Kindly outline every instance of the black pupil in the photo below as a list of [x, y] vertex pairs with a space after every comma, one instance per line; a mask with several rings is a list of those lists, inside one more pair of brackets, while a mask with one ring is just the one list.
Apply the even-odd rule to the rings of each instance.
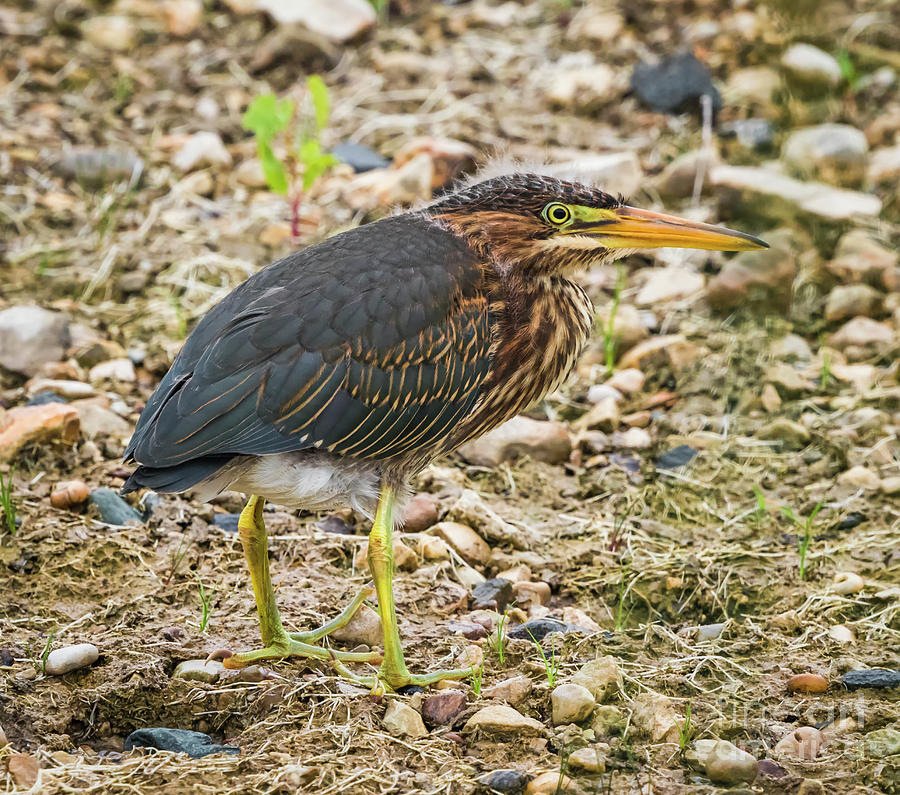
[[562, 207], [556, 207], [551, 210], [551, 216], [554, 221], [559, 222], [565, 221], [567, 217], [567, 210]]

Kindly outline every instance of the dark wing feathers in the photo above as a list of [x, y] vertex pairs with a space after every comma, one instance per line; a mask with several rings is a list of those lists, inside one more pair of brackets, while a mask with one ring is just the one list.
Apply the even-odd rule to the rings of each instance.
[[382, 459], [434, 445], [473, 407], [490, 365], [490, 325], [480, 265], [464, 242], [420, 216], [405, 215], [356, 229], [294, 254], [260, 271], [223, 300], [200, 322], [143, 412], [125, 457], [151, 468], [173, 467], [192, 460], [241, 454], [266, 454], [320, 447], [339, 454]]

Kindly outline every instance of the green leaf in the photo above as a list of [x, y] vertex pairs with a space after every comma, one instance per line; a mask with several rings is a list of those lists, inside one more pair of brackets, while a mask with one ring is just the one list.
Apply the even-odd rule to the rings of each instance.
[[321, 132], [327, 125], [330, 111], [330, 102], [328, 89], [322, 78], [318, 75], [312, 75], [307, 78], [307, 86], [311, 96], [315, 112], [317, 129]]
[[293, 101], [289, 99], [278, 100], [273, 94], [265, 94], [257, 97], [252, 101], [244, 115], [242, 121], [243, 127], [253, 132], [259, 140], [268, 142], [287, 127], [294, 113], [295, 106]]
[[284, 195], [288, 193], [288, 181], [286, 171], [283, 165], [275, 155], [267, 142], [260, 139], [257, 143], [258, 154], [260, 159], [266, 183], [273, 192]]
[[308, 190], [322, 174], [339, 162], [334, 155], [322, 151], [320, 142], [316, 139], [308, 139], [302, 142], [299, 153], [299, 158], [304, 167], [303, 174], [303, 191]]

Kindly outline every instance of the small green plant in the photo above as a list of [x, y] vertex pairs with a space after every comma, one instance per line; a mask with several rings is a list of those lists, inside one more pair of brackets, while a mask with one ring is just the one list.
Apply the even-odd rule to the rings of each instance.
[[569, 760], [571, 755], [572, 749], [571, 743], [566, 743], [559, 751], [559, 775], [555, 792], [555, 795], [561, 795], [565, 790], [564, 786], [566, 777], [569, 770]]
[[798, 573], [801, 580], [806, 579], [807, 570], [806, 561], [807, 553], [812, 541], [812, 530], [815, 519], [817, 515], [824, 505], [824, 501], [819, 501], [815, 506], [807, 517], [797, 517], [793, 509], [787, 506], [781, 506], [782, 513], [798, 527], [802, 530], [798, 543], [799, 560]]
[[0, 511], [2, 511], [3, 525], [11, 535], [15, 535], [16, 531], [16, 511], [12, 495], [12, 489], [13, 485], [12, 480], [14, 470], [10, 470], [6, 477], [0, 472]]
[[822, 358], [820, 380], [820, 386], [823, 390], [827, 389], [832, 379], [832, 358], [830, 352], [826, 349], [822, 349]]
[[470, 679], [473, 694], [477, 697], [481, 694], [485, 661], [483, 656], [478, 666], [473, 666], [469, 657], [470, 666], [471, 670]]
[[692, 701], [688, 700], [686, 704], [684, 720], [678, 728], [679, 734], [679, 744], [680, 752], [684, 754], [693, 737], [694, 731], [691, 722]]
[[387, 21], [389, 0], [368, 0], [370, 5], [373, 7], [379, 20], [383, 21]]
[[203, 584], [199, 574], [195, 573], [198, 585], [199, 595], [201, 603], [201, 617], [199, 625], [199, 630], [202, 634], [207, 628], [210, 616], [210, 603], [209, 596]]
[[550, 656], [548, 657], [542, 645], [534, 636], [530, 630], [527, 631], [541, 658], [544, 668], [548, 684], [552, 688], [558, 679], [560, 664], [560, 660], [556, 652], [555, 645], [551, 646]]
[[615, 332], [615, 321], [618, 308], [621, 302], [621, 295], [625, 285], [626, 273], [625, 267], [619, 263], [617, 270], [617, 275], [612, 302], [608, 318], [602, 330], [603, 336], [603, 345], [607, 375], [611, 375], [615, 369], [616, 356], [620, 339]]
[[626, 599], [629, 589], [627, 583], [627, 578], [629, 571], [629, 566], [623, 566], [621, 572], [620, 580], [618, 586], [618, 600], [616, 609], [614, 630], [621, 633], [626, 627], [630, 616], [634, 609], [634, 603], [626, 609]]
[[[251, 102], [242, 120], [244, 128], [254, 133], [258, 153], [267, 185], [274, 192], [288, 197], [291, 216], [291, 233], [295, 243], [299, 238], [299, 210], [302, 197], [327, 170], [338, 162], [334, 155], [323, 150], [320, 139], [322, 132], [327, 125], [330, 112], [330, 101], [327, 87], [319, 75], [307, 77], [307, 85], [313, 108], [313, 116], [300, 119], [295, 102], [289, 98], [278, 99], [274, 94], [260, 95]], [[283, 160], [276, 155], [273, 144], [279, 137], [283, 138], [285, 155]]]
[[180, 568], [188, 550], [188, 535], [184, 532], [176, 550], [170, 554], [170, 568], [167, 576], [163, 583], [164, 587], [168, 586]]
[[756, 508], [754, 514], [754, 518], [757, 525], [761, 526], [767, 514], [767, 504], [765, 495], [759, 486], [754, 486], [753, 489], [756, 500]]
[[51, 631], [45, 643], [39, 659], [35, 660], [29, 649], [29, 656], [30, 656], [36, 672], [40, 675], [45, 675], [47, 662], [51, 649], [55, 634], [55, 630]]
[[861, 76], [853, 62], [849, 52], [845, 49], [840, 49], [836, 55], [836, 59], [838, 63], [842, 77], [852, 92], [858, 87], [859, 81]]
[[508, 622], [509, 606], [498, 619], [495, 633], [488, 637], [488, 644], [491, 651], [497, 656], [499, 664], [503, 666], [505, 661], [506, 635], [506, 627]]

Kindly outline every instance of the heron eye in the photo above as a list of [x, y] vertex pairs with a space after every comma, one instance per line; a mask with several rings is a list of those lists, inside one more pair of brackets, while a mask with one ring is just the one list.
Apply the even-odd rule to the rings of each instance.
[[566, 205], [559, 203], [550, 203], [544, 208], [543, 215], [546, 220], [555, 225], [562, 225], [571, 220], [572, 215], [571, 211]]

